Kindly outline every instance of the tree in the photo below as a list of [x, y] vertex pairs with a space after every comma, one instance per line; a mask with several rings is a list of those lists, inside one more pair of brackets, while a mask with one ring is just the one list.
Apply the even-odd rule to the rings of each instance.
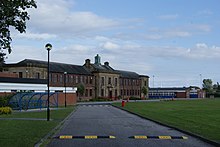
[[204, 79], [203, 82], [203, 89], [206, 90], [208, 96], [212, 94], [213, 94], [213, 87], [212, 80], [210, 79]]
[[[32, 8], [37, 8], [37, 6], [35, 0], [1, 0], [0, 3], [0, 51], [4, 50], [8, 50], [9, 55], [10, 54], [12, 50], [11, 47], [11, 43], [12, 39], [10, 33], [10, 27], [14, 27], [15, 29], [21, 33], [24, 33], [26, 29], [26, 20], [30, 20], [30, 16], [28, 14], [27, 9]], [[4, 60], [4, 58], [5, 54], [1, 54], [0, 58]]]
[[83, 84], [79, 84], [77, 87], [77, 91], [79, 95], [79, 99], [81, 99], [80, 96], [82, 96], [84, 94], [85, 90], [85, 88]]
[[141, 91], [144, 95], [145, 98], [148, 92], [148, 88], [147, 90], [146, 86], [143, 86], [141, 90]]
[[0, 52], [0, 73], [2, 71], [2, 67], [5, 61], [4, 62], [4, 57], [6, 54], [2, 52]]
[[220, 97], [220, 86], [218, 82], [216, 82], [218, 83], [213, 85], [214, 93], [215, 97]]

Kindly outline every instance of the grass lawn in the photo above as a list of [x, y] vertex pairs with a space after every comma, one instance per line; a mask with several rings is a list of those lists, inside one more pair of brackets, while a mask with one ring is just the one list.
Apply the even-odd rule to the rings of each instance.
[[[181, 100], [171, 101], [149, 102], [142, 102], [126, 103], [124, 109], [128, 110], [143, 116], [160, 122], [166, 124], [197, 134], [204, 137], [215, 141], [220, 142], [220, 99], [203, 99], [199, 100]], [[120, 102], [113, 105], [120, 106], [121, 106]]]
[[[36, 120], [6, 120], [0, 119], [0, 146], [9, 147], [21, 146], [24, 147], [32, 147], [42, 138], [47, 134], [55, 127], [65, 118], [72, 112], [74, 108], [72, 107], [68, 107], [65, 109], [51, 110], [51, 117], [52, 121]], [[36, 112], [15, 112], [10, 115], [0, 115], [0, 118], [39, 118], [46, 119], [46, 115], [47, 117], [46, 111], [40, 111]]]

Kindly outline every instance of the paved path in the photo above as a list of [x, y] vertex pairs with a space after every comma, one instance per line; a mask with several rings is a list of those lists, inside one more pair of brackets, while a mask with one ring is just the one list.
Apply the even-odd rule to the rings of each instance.
[[[63, 127], [58, 133], [53, 136], [56, 137], [63, 135], [70, 135], [65, 137], [74, 137], [76, 136], [81, 137], [85, 136], [94, 137], [88, 135], [103, 136], [113, 136], [117, 137], [115, 138], [88, 139], [77, 138], [69, 139], [63, 139], [53, 138], [48, 146], [51, 147], [62, 147], [60, 146], [70, 147], [74, 146], [79, 147], [116, 147], [144, 147], [148, 146], [153, 147], [161, 146], [166, 147], [205, 147], [212, 146], [208, 144], [195, 138], [172, 129], [162, 126], [150, 121], [141, 118], [137, 116], [111, 106], [112, 105], [79, 105], [76, 110], [69, 119], [65, 122]], [[189, 139], [140, 139], [128, 138], [136, 135], [147, 136], [185, 136]]]

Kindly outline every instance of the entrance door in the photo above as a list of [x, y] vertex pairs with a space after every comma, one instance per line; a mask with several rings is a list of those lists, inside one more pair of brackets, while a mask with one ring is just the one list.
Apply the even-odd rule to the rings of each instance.
[[109, 90], [109, 98], [112, 98], [112, 92], [113, 91]]

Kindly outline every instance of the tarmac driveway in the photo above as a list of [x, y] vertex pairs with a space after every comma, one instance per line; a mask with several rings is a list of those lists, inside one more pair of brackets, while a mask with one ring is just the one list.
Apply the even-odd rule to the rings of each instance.
[[60, 131], [56, 134], [48, 146], [51, 147], [74, 147], [72, 146], [81, 147], [120, 147], [147, 147], [145, 146], [155, 147], [159, 146], [168, 147], [205, 147], [212, 146], [198, 139], [180, 132], [167, 127], [162, 126], [150, 121], [141, 118], [137, 116], [116, 108], [112, 106], [107, 104], [103, 104], [95, 105], [89, 104], [91, 105], [79, 105], [76, 110], [64, 124]]

